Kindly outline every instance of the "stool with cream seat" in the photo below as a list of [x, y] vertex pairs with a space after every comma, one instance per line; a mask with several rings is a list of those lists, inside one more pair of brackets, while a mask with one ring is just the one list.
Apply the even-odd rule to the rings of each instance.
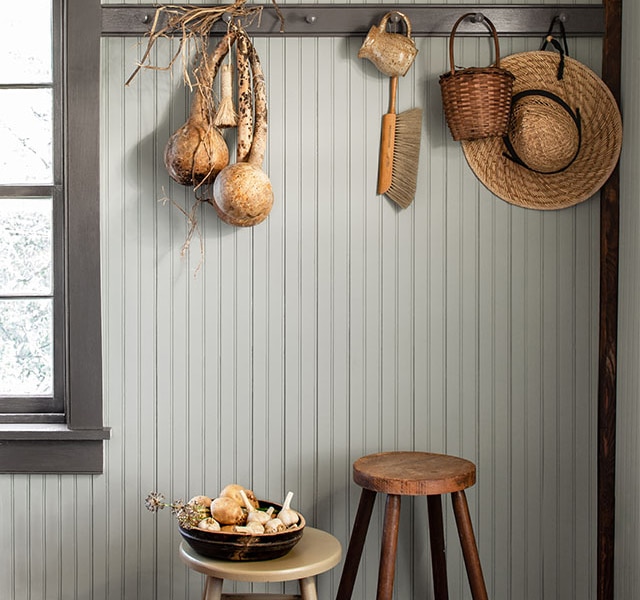
[[[202, 600], [210, 600], [256, 598], [276, 600], [289, 600], [295, 598], [306, 600], [317, 600], [315, 577], [333, 568], [341, 560], [341, 546], [339, 541], [329, 533], [306, 526], [300, 540], [289, 553], [279, 558], [261, 561], [230, 561], [206, 558], [198, 554], [185, 542], [181, 542], [179, 552], [180, 558], [189, 568], [207, 576]], [[281, 582], [298, 580], [300, 589], [300, 595], [247, 594], [222, 594], [222, 588], [224, 579], [248, 582]]]
[[451, 494], [455, 518], [473, 600], [488, 600], [486, 589], [464, 489], [475, 484], [476, 467], [472, 462], [454, 456], [422, 452], [387, 452], [364, 456], [353, 464], [353, 478], [355, 483], [362, 487], [360, 500], [346, 556], [336, 600], [350, 600], [352, 593], [377, 492], [387, 494], [383, 529], [377, 591], [377, 600], [392, 600], [401, 500], [402, 496], [426, 496], [435, 598], [442, 600], [448, 600], [448, 592], [441, 494]]

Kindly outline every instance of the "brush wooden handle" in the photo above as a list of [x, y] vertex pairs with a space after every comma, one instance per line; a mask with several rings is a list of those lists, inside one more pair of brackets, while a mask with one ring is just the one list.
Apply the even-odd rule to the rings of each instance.
[[387, 113], [382, 117], [381, 139], [380, 144], [377, 194], [383, 194], [390, 188], [392, 181], [393, 160], [395, 140], [396, 113]]
[[396, 100], [397, 84], [398, 78], [395, 76], [390, 79], [390, 90], [389, 111], [383, 116], [382, 121], [379, 160], [377, 194], [383, 194], [389, 190], [392, 180], [393, 160], [395, 144], [396, 117]]
[[396, 113], [396, 101], [398, 82], [398, 77], [393, 75], [390, 79], [390, 89], [389, 106], [388, 113]]

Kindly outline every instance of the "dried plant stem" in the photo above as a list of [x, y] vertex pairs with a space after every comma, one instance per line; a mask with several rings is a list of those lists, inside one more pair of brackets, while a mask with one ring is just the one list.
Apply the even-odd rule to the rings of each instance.
[[187, 234], [181, 248], [180, 253], [181, 258], [185, 257], [189, 249], [194, 236], [197, 235], [199, 241], [200, 259], [194, 270], [194, 277], [197, 275], [204, 261], [205, 254], [204, 247], [204, 239], [198, 223], [197, 212], [202, 204], [205, 200], [197, 197], [195, 202], [189, 211], [184, 208], [174, 200], [165, 195], [159, 200], [163, 205], [169, 202], [184, 215], [189, 227]]
[[[207, 41], [216, 22], [226, 15], [231, 17], [230, 23], [243, 19], [249, 24], [260, 19], [263, 6], [246, 6], [246, 0], [237, 0], [232, 4], [207, 7], [164, 5], [157, 8], [148, 36], [147, 47], [140, 62], [124, 84], [128, 86], [141, 69], [170, 70], [178, 58], [182, 55], [184, 82], [191, 87], [191, 83], [188, 72], [188, 65], [190, 61], [190, 42], [195, 41], [201, 58], [206, 54]], [[178, 49], [166, 66], [162, 67], [152, 65], [148, 63], [152, 48], [158, 39], [170, 37], [180, 32], [180, 44]], [[271, 0], [281, 23], [281, 32], [284, 26], [284, 18], [275, 0]]]

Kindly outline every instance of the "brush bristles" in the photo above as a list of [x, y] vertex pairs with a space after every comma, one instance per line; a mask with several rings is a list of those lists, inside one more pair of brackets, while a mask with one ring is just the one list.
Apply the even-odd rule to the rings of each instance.
[[391, 185], [385, 194], [402, 208], [407, 208], [415, 197], [418, 171], [422, 121], [422, 109], [416, 108], [398, 114], [396, 118], [395, 138], [393, 158], [392, 179]]

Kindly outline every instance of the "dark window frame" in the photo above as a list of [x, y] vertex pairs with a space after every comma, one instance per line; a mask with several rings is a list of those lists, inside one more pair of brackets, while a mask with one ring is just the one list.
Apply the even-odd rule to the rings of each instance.
[[[109, 438], [109, 429], [103, 426], [100, 261], [99, 122], [101, 7], [99, 0], [54, 0], [54, 21], [62, 25], [53, 27], [62, 67], [61, 77], [54, 78], [54, 112], [63, 117], [54, 117], [54, 129], [62, 143], [63, 158], [61, 172], [54, 173], [54, 183], [46, 193], [63, 194], [62, 210], [54, 210], [54, 231], [57, 256], [62, 259], [57, 268], [64, 269], [62, 303], [54, 303], [54, 315], [62, 326], [55, 329], [57, 344], [64, 352], [55, 354], [56, 370], [64, 405], [64, 416], [60, 419], [42, 414], [38, 422], [15, 415], [14, 422], [0, 423], [0, 473], [103, 473], [103, 441]], [[55, 85], [61, 85], [60, 93], [55, 93]]]

